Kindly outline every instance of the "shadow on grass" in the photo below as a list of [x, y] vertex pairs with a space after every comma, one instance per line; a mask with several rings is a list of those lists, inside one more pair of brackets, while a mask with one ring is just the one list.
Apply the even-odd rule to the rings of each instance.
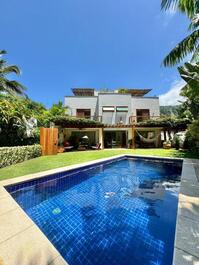
[[174, 157], [181, 158], [186, 158], [199, 159], [199, 153], [197, 153], [193, 151], [180, 150], [176, 150], [176, 152], [172, 153], [173, 158]]

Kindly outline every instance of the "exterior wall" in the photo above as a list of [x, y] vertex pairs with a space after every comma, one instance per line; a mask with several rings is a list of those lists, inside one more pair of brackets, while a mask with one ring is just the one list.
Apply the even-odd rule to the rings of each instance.
[[[91, 116], [103, 116], [102, 108], [105, 106], [114, 106], [112, 107], [121, 106], [128, 106], [128, 111], [126, 117], [126, 124], [129, 124], [129, 116], [136, 116], [136, 109], [149, 109], [151, 117], [160, 115], [159, 102], [159, 97], [132, 97], [128, 94], [100, 93], [99, 92], [98, 97], [75, 97], [77, 96], [69, 97], [65, 97], [64, 105], [68, 107], [68, 114], [71, 116], [76, 116], [76, 109], [91, 109]], [[112, 124], [116, 124], [116, 110], [112, 117]]]
[[159, 102], [159, 98], [139, 97], [132, 97], [132, 116], [136, 116], [136, 109], [149, 109], [150, 111], [150, 116], [159, 116], [160, 114]]
[[[112, 107], [126, 106], [128, 107], [128, 111], [126, 117], [126, 123], [127, 125], [129, 121], [129, 117], [130, 117], [132, 112], [132, 108], [131, 103], [132, 105], [131, 99], [131, 95], [127, 94], [107, 94], [99, 93], [98, 98], [98, 110], [99, 116], [103, 116], [103, 113], [102, 108], [106, 106], [114, 106]], [[112, 120], [112, 124], [115, 124], [116, 116], [116, 109], [115, 112], [113, 114]]]
[[129, 109], [128, 115], [132, 114], [131, 113], [131, 95], [125, 94], [106, 94], [100, 93], [99, 96], [98, 103], [98, 107], [99, 115], [102, 115], [102, 107], [105, 106], [115, 106], [113, 107], [120, 106], [128, 106], [128, 111]]
[[64, 103], [65, 107], [68, 107], [68, 113], [71, 116], [76, 116], [76, 109], [91, 109], [91, 116], [98, 116], [98, 114], [96, 112], [97, 101], [97, 97], [65, 97], [65, 101]]

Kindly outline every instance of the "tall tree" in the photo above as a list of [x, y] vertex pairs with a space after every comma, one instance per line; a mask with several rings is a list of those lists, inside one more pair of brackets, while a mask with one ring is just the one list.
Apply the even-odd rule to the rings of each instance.
[[189, 35], [178, 44], [176, 46], [165, 58], [163, 61], [164, 66], [173, 66], [177, 64], [183, 60], [187, 55], [192, 54], [192, 61], [197, 61], [199, 58], [199, 0], [162, 0], [161, 7], [165, 10], [171, 9], [172, 10], [177, 10], [187, 15], [191, 22], [189, 28], [191, 32]]
[[14, 73], [14, 74], [19, 75], [20, 73], [20, 69], [15, 65], [8, 65], [4, 59], [1, 57], [6, 54], [6, 51], [4, 50], [0, 50], [0, 92], [5, 92], [11, 94], [16, 94], [25, 95], [25, 91], [26, 89], [23, 85], [18, 82], [14, 80], [9, 80], [7, 76]]

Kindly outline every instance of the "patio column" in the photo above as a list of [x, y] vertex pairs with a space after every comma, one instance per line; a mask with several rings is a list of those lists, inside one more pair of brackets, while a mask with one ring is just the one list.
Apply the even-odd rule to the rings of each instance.
[[132, 149], [135, 149], [135, 126], [133, 126], [132, 129]]
[[103, 128], [99, 128], [99, 143], [101, 143], [101, 149], [104, 149], [104, 135]]

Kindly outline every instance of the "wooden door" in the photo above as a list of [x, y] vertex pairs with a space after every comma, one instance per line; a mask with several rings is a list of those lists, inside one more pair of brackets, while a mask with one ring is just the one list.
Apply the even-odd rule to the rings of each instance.
[[41, 128], [40, 131], [40, 143], [42, 147], [42, 155], [56, 155], [58, 151], [58, 129], [56, 128]]

